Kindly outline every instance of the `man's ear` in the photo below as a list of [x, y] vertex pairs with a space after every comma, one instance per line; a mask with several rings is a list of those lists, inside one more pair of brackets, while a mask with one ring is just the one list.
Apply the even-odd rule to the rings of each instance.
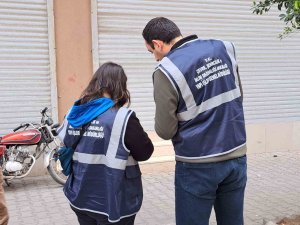
[[159, 40], [152, 40], [153, 46], [154, 44], [154, 50], [156, 48], [160, 50], [162, 49], [163, 45], [163, 41]]

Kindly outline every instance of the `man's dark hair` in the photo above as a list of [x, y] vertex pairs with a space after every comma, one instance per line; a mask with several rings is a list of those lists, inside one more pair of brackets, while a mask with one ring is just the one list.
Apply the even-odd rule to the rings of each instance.
[[148, 44], [153, 48], [154, 48], [154, 46], [152, 42], [152, 40], [160, 40], [168, 44], [175, 38], [181, 36], [182, 36], [180, 31], [176, 24], [172, 21], [166, 18], [162, 17], [157, 17], [150, 20], [145, 27], [142, 33], [143, 37], [147, 43]]

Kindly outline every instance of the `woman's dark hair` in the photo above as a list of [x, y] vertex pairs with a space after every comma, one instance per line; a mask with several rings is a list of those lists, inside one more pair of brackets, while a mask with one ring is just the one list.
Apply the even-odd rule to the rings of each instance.
[[130, 104], [130, 94], [127, 88], [127, 77], [121, 65], [111, 62], [107, 62], [100, 66], [93, 76], [91, 80], [86, 88], [81, 95], [81, 99], [80, 103], [83, 104], [91, 101], [95, 99], [103, 97], [104, 92], [110, 95], [112, 100], [115, 101], [115, 106], [120, 107], [127, 103]]
[[153, 46], [152, 40], [160, 40], [168, 44], [175, 38], [181, 36], [182, 36], [181, 32], [177, 26], [174, 22], [166, 18], [162, 17], [157, 17], [150, 20], [145, 27], [142, 33], [143, 37], [147, 43], [148, 44], [154, 49], [154, 44]]

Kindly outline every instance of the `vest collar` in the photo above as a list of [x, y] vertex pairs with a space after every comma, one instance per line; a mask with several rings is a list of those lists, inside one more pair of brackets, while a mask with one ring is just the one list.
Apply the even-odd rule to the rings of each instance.
[[195, 39], [198, 39], [198, 36], [196, 35], [192, 35], [185, 37], [180, 40], [173, 45], [170, 51], [171, 51], [177, 48], [183, 44], [189, 41], [191, 41]]

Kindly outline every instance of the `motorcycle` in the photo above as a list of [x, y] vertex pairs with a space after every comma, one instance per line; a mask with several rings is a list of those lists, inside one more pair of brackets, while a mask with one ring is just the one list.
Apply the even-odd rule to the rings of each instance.
[[12, 131], [15, 131], [0, 138], [0, 165], [2, 168], [4, 181], [9, 185], [8, 181], [17, 178], [21, 178], [25, 177], [30, 173], [38, 158], [42, 155], [44, 156], [44, 165], [47, 169], [51, 177], [58, 183], [63, 185], [66, 181], [67, 177], [63, 175], [60, 163], [56, 156], [61, 143], [56, 139], [57, 134], [55, 129], [59, 127], [59, 124], [53, 124], [53, 121], [51, 117], [47, 115], [48, 108], [46, 107], [41, 111], [42, 117], [40, 123], [23, 123]]

